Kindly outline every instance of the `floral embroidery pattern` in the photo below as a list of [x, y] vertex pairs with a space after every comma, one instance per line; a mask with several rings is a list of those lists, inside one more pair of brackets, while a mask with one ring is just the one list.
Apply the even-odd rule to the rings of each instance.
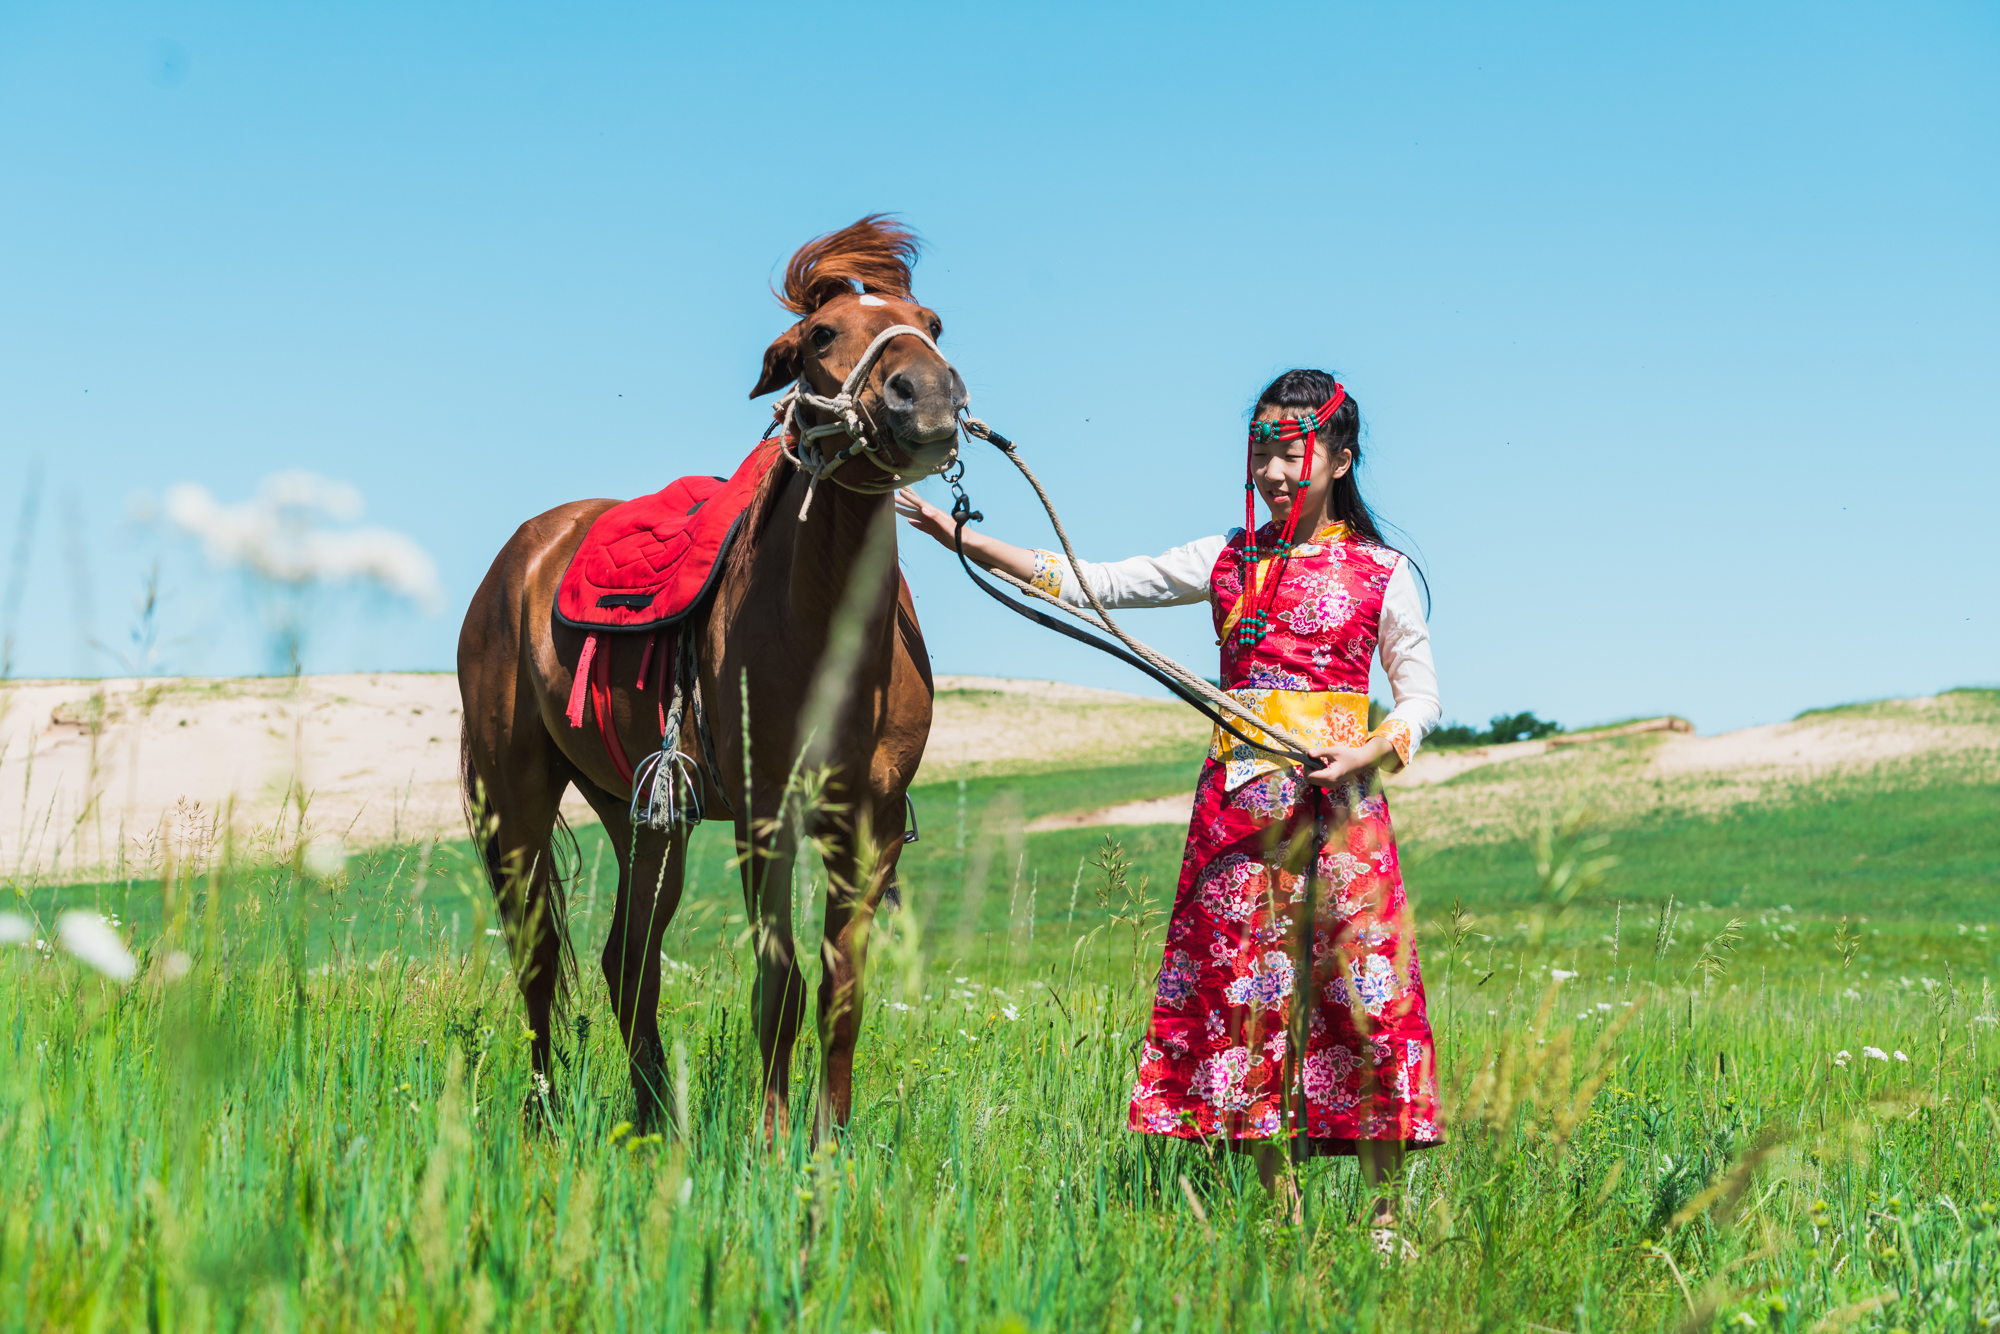
[[1037, 589], [1054, 597], [1061, 597], [1064, 579], [1065, 563], [1059, 555], [1049, 551], [1037, 549], [1032, 552], [1034, 559], [1034, 568], [1029, 583]]
[[1381, 735], [1390, 739], [1398, 758], [1397, 769], [1408, 764], [1416, 741], [1408, 724], [1403, 719], [1386, 719], [1379, 727], [1369, 733], [1367, 739], [1372, 740]]
[[1258, 1009], [1271, 1009], [1291, 994], [1294, 969], [1291, 959], [1283, 951], [1266, 952], [1260, 963], [1253, 963], [1251, 974], [1235, 979], [1224, 991], [1225, 998], [1232, 1004]]
[[1186, 952], [1177, 950], [1171, 953], [1162, 969], [1156, 992], [1157, 1003], [1176, 1009], [1180, 1009], [1195, 990], [1197, 977], [1195, 967]]

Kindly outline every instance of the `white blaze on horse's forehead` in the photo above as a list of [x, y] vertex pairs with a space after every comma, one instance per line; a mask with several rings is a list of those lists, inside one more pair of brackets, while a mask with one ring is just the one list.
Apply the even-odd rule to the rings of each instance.
[[858, 299], [859, 304], [865, 306], [886, 306], [887, 302], [881, 298], [872, 294], [861, 294]]

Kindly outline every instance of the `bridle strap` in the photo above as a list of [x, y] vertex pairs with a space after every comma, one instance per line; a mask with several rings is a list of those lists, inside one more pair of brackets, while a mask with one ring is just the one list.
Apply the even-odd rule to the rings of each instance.
[[[786, 458], [808, 475], [808, 489], [799, 516], [802, 522], [807, 516], [818, 481], [858, 455], [866, 454], [900, 481], [900, 476], [882, 459], [886, 445], [872, 437], [856, 396], [889, 343], [900, 336], [914, 336], [943, 360], [943, 354], [926, 331], [907, 324], [895, 324], [878, 333], [845, 378], [839, 390], [831, 398], [815, 394], [808, 388], [804, 372], [774, 407], [774, 425], [782, 423], [785, 432], [780, 447]], [[801, 403], [831, 415], [833, 421], [802, 427], [798, 419]], [[845, 434], [849, 440], [847, 446], [829, 455], [811, 442], [835, 434]]]

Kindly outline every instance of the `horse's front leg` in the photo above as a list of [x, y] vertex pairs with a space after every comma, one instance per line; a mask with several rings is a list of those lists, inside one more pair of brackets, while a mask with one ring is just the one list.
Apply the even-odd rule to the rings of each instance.
[[796, 959], [792, 911], [792, 877], [797, 855], [796, 836], [775, 806], [769, 811], [757, 811], [756, 826], [776, 830], [770, 836], [755, 839], [743, 820], [737, 826], [738, 847], [753, 850], [743, 863], [746, 911], [757, 956], [752, 1002], [762, 1059], [764, 1126], [767, 1143], [789, 1133], [789, 1067], [804, 1007], [803, 976]]
[[679, 905], [683, 890], [688, 833], [638, 829], [627, 871], [621, 878], [617, 903], [602, 956], [602, 965], [626, 1047], [635, 1099], [635, 1122], [644, 1132], [658, 1129], [662, 1111], [671, 1106], [659, 1020], [659, 999], [661, 984], [661, 943]]
[[864, 1014], [866, 957], [870, 933], [887, 886], [894, 881], [895, 866], [903, 845], [899, 828], [889, 827], [886, 837], [876, 838], [866, 821], [858, 831], [838, 839], [828, 863], [828, 895], [822, 951], [822, 971], [818, 989], [818, 1029], [823, 1057], [823, 1072], [814, 1125], [816, 1140], [845, 1126], [851, 1117], [853, 1059]]

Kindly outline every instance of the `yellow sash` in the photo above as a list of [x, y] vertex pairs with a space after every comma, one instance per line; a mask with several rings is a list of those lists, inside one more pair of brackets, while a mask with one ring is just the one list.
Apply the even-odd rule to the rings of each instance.
[[[1228, 693], [1264, 721], [1306, 740], [1316, 747], [1352, 747], [1362, 745], [1368, 737], [1369, 697], [1358, 692], [1238, 688]], [[1214, 732], [1209, 757], [1226, 765], [1225, 788], [1231, 791], [1254, 778], [1291, 767], [1289, 762], [1269, 751], [1246, 745], [1219, 727]], [[1273, 744], [1268, 734], [1232, 718], [1232, 724], [1252, 740], [1268, 745]]]

